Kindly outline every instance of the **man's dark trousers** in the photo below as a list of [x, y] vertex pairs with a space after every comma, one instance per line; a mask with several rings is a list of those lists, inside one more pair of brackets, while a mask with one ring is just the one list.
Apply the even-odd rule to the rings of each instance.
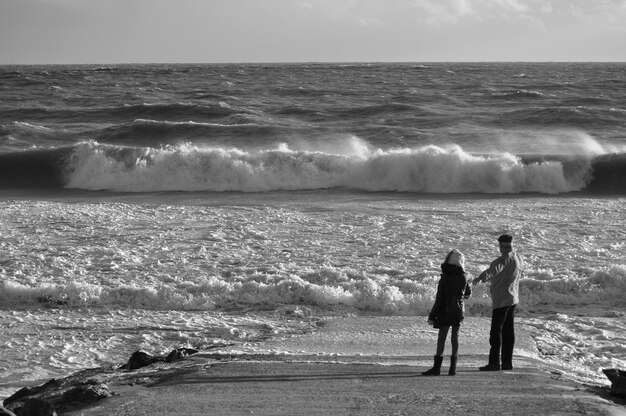
[[514, 325], [514, 317], [516, 305], [504, 307], [495, 309], [493, 308], [490, 333], [490, 344], [489, 365], [500, 366], [500, 350], [502, 355], [502, 368], [512, 368], [512, 359], [515, 340]]

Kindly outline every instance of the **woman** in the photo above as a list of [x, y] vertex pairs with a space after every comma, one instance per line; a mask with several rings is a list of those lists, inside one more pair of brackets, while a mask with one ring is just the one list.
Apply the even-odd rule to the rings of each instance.
[[436, 353], [434, 357], [434, 366], [421, 375], [432, 376], [439, 376], [448, 332], [452, 328], [451, 337], [452, 353], [449, 371], [449, 375], [456, 375], [456, 367], [458, 355], [458, 337], [460, 325], [464, 318], [464, 299], [468, 299], [471, 294], [471, 288], [464, 269], [464, 255], [457, 250], [452, 250], [447, 255], [444, 262], [441, 266], [442, 272], [438, 285], [435, 303], [428, 317], [428, 323], [439, 329]]

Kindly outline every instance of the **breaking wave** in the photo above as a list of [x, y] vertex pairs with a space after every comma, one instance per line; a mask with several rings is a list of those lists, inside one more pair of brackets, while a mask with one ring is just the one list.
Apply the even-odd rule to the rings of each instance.
[[[0, 284], [0, 306], [13, 305], [44, 305], [74, 307], [99, 306], [112, 306], [159, 310], [215, 310], [226, 311], [244, 308], [278, 308], [284, 305], [297, 305], [325, 310], [337, 310], [346, 309], [393, 314], [410, 312], [426, 315], [431, 305], [436, 285], [431, 280], [411, 281], [402, 276], [381, 278], [377, 276], [326, 267], [321, 270], [287, 277], [280, 274], [261, 276], [255, 273], [247, 278], [227, 279], [216, 276], [208, 276], [195, 282], [183, 281], [177, 284], [136, 283], [113, 287], [83, 282], [70, 282], [66, 284], [46, 284], [32, 287], [9, 281]], [[626, 268], [622, 264], [593, 271], [590, 276], [566, 279], [558, 278], [550, 279], [536, 271], [520, 282], [520, 290], [523, 296], [525, 312], [548, 307], [549, 311], [558, 310], [560, 305], [568, 308], [598, 303], [609, 304], [621, 304], [626, 287]], [[472, 313], [490, 315], [490, 302], [486, 287], [480, 286], [474, 289], [476, 293], [467, 304]]]
[[187, 144], [160, 148], [119, 146], [90, 141], [63, 148], [37, 149], [0, 155], [0, 186], [4, 188], [65, 188], [130, 192], [178, 191], [247, 192], [289, 191], [338, 188], [376, 192], [453, 193], [483, 193], [494, 194], [537, 193], [556, 194], [580, 191], [626, 194], [626, 187], [622, 179], [626, 172], [626, 154], [618, 153], [583, 156], [559, 156], [523, 157], [509, 153], [478, 154], [470, 153], [457, 145], [443, 147], [432, 145], [419, 147], [382, 150], [354, 137], [329, 148], [305, 148], [284, 144], [269, 149], [245, 150], [233, 147], [203, 147]]

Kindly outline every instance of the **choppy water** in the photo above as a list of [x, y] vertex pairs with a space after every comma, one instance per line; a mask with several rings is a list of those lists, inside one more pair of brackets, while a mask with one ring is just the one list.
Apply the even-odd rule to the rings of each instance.
[[312, 65], [145, 65], [110, 67], [0, 67], [0, 158], [1, 188], [39, 187], [129, 191], [261, 191], [345, 188], [371, 191], [521, 193], [606, 192], [624, 194], [626, 97], [621, 93], [626, 71], [624, 64], [438, 64]]
[[[225, 65], [89, 67], [5, 67], [0, 70], [0, 254], [0, 395], [6, 395], [26, 383], [57, 377], [85, 367], [120, 364], [138, 347], [158, 353], [180, 345], [201, 348], [251, 341], [286, 332], [309, 330], [312, 317], [350, 313], [424, 316], [432, 304], [441, 262], [448, 250], [455, 247], [466, 253], [469, 273], [476, 275], [498, 254], [494, 239], [503, 232], [512, 233], [529, 266], [521, 286], [520, 315], [532, 328], [543, 358], [592, 383], [605, 382], [599, 368], [626, 366], [624, 186], [626, 99], [618, 87], [626, 81], [626, 64], [484, 64], [382, 65]], [[490, 316], [488, 290], [481, 284], [468, 304], [468, 314]]]

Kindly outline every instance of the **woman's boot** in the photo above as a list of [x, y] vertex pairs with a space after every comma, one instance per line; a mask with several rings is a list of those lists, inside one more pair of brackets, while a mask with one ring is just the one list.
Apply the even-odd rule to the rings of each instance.
[[456, 370], [457, 360], [458, 356], [451, 356], [450, 359], [450, 365], [449, 372], [448, 374], [452, 376], [456, 375]]
[[440, 371], [443, 359], [443, 356], [434, 356], [434, 366], [430, 369], [427, 371], [422, 373], [422, 375], [427, 376], [438, 376], [440, 375]]

